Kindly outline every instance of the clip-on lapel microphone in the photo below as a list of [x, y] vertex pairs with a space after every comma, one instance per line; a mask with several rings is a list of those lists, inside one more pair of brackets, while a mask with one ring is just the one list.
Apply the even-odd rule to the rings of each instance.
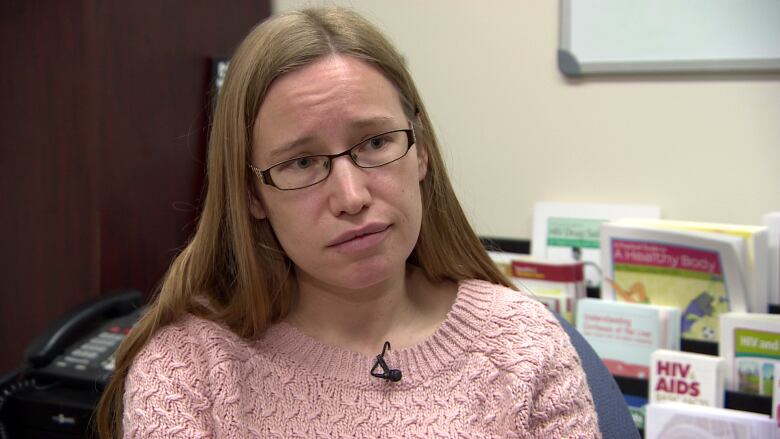
[[[389, 381], [396, 382], [400, 381], [402, 377], [401, 371], [397, 369], [390, 369], [383, 358], [386, 351], [391, 349], [390, 343], [386, 341], [383, 347], [382, 353], [376, 357], [376, 361], [371, 370], [371, 375], [375, 377], [384, 379]], [[381, 368], [383, 372], [375, 372], [377, 368]]]

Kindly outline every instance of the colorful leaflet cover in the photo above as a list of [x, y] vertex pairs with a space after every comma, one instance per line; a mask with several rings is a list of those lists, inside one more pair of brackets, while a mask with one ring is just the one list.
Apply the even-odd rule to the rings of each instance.
[[764, 215], [763, 220], [764, 225], [769, 229], [769, 265], [768, 273], [769, 277], [769, 290], [768, 297], [769, 303], [776, 304], [780, 304], [780, 212], [773, 212]]
[[669, 350], [655, 350], [651, 356], [651, 372], [649, 385], [650, 403], [672, 401], [714, 407], [723, 407], [724, 400], [725, 361], [722, 357]]
[[747, 306], [741, 274], [740, 254], [744, 254], [744, 241], [740, 237], [701, 232], [658, 229], [635, 225], [628, 226], [615, 222], [602, 225], [602, 254], [605, 281], [602, 288], [602, 298], [632, 303], [644, 303], [677, 307], [681, 312], [681, 329], [683, 339], [717, 341], [719, 315], [729, 311], [747, 311]]
[[609, 204], [592, 204], [537, 202], [534, 206], [533, 231], [531, 254], [537, 258], [562, 261], [585, 261], [585, 282], [587, 286], [597, 286], [601, 285], [599, 241], [600, 226], [603, 222], [626, 217], [660, 218], [660, 208], [656, 206]]
[[571, 323], [573, 323], [574, 306], [578, 299], [585, 297], [584, 272], [584, 264], [580, 262], [559, 262], [526, 257], [519, 257], [512, 260], [511, 265], [512, 280], [520, 287], [529, 290], [533, 295], [550, 309], [560, 314]]
[[492, 261], [502, 273], [508, 277], [512, 278], [511, 264], [512, 260], [529, 256], [517, 253], [498, 251], [488, 251], [488, 254]]
[[720, 323], [721, 331], [720, 354], [726, 361], [727, 367], [726, 388], [745, 393], [768, 396], [773, 396], [774, 375], [780, 372], [777, 367], [780, 363], [780, 315], [768, 314], [740, 313], [727, 313], [722, 315]]
[[645, 433], [645, 439], [691, 439], [696, 438], [719, 439], [777, 439], [777, 429], [772, 420], [767, 415], [736, 410], [695, 405], [673, 402], [663, 402], [665, 403], [648, 404]]
[[714, 233], [740, 237], [745, 241], [746, 257], [742, 257], [742, 278], [745, 284], [746, 294], [748, 298], [748, 311], [753, 312], [766, 313], [768, 309], [769, 255], [769, 233], [767, 227], [755, 225], [739, 225], [685, 221], [659, 220], [640, 218], [623, 219], [619, 223], [628, 225], [637, 224], [655, 228], [678, 230], [685, 230]]
[[658, 349], [679, 349], [679, 310], [673, 307], [626, 303], [588, 298], [578, 301], [576, 313], [576, 328], [588, 341], [613, 375], [647, 379], [650, 375], [650, 359], [652, 352]]

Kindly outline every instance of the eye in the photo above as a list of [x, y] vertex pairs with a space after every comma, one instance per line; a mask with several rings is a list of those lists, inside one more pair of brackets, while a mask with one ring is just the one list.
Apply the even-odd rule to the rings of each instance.
[[314, 162], [313, 158], [311, 157], [300, 157], [300, 158], [293, 160], [291, 163], [292, 166], [298, 169], [305, 169], [311, 167]]
[[371, 150], [377, 150], [381, 149], [385, 146], [388, 141], [385, 136], [378, 136], [372, 138], [368, 140], [367, 145]]
[[271, 169], [276, 169], [276, 172], [291, 172], [308, 171], [315, 168], [319, 164], [322, 162], [322, 157], [318, 156], [304, 156], [286, 161]]

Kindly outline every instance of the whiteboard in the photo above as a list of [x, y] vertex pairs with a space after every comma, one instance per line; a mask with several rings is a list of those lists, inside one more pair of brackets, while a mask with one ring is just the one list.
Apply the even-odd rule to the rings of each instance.
[[568, 76], [579, 76], [593, 74], [701, 72], [780, 72], [780, 0], [560, 0], [560, 45], [558, 51], [558, 65], [562, 73]]

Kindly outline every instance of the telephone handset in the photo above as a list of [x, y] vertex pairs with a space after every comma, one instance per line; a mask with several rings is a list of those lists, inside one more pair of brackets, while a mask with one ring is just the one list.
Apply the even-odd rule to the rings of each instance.
[[93, 387], [103, 387], [114, 370], [114, 351], [135, 322], [140, 316], [143, 297], [141, 293], [135, 290], [124, 290], [117, 293], [95, 299], [84, 304], [76, 310], [56, 321], [31, 343], [26, 352], [26, 358], [30, 368], [29, 375], [48, 381], [64, 380], [70, 383]]

